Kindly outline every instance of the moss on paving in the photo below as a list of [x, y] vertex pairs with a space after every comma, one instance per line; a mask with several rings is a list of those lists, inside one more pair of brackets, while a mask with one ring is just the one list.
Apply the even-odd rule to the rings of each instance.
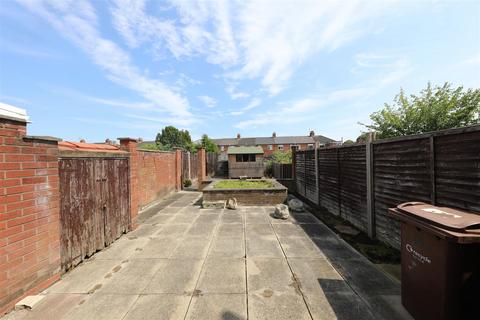
[[214, 185], [214, 189], [264, 189], [273, 188], [273, 184], [271, 182], [263, 180], [221, 180]]

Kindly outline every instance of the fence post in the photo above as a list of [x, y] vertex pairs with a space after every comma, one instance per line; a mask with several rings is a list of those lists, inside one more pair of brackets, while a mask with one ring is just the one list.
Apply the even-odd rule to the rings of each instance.
[[187, 175], [187, 179], [189, 180], [193, 179], [191, 177], [191, 155], [189, 151], [187, 151], [187, 169], [188, 173]]
[[317, 194], [316, 196], [317, 204], [319, 205], [319, 185], [318, 168], [318, 155], [316, 147], [314, 150], [315, 172], [315, 179], [316, 187], [315, 189]]
[[201, 190], [202, 188], [202, 184], [206, 179], [206, 157], [205, 150], [204, 148], [200, 148], [198, 149], [197, 158], [198, 163], [197, 168], [198, 172], [197, 176], [198, 182], [198, 189]]
[[430, 145], [430, 168], [431, 188], [431, 203], [432, 205], [436, 205], [436, 185], [435, 176], [436, 178], [435, 169], [435, 154], [434, 137], [432, 134], [429, 139]]
[[304, 197], [307, 198], [307, 171], [306, 167], [307, 161], [307, 150], [305, 150], [304, 152], [303, 150], [304, 156]]
[[375, 238], [375, 221], [374, 198], [374, 180], [373, 147], [373, 133], [369, 133], [366, 144], [366, 164], [367, 186], [367, 233], [370, 238]]
[[129, 152], [129, 180], [130, 184], [129, 188], [130, 196], [130, 214], [131, 218], [130, 225], [130, 231], [136, 229], [137, 225], [137, 217], [139, 209], [139, 201], [138, 178], [138, 160], [137, 141], [138, 140], [126, 137], [124, 138], [118, 138], [120, 142], [120, 147], [121, 149]]

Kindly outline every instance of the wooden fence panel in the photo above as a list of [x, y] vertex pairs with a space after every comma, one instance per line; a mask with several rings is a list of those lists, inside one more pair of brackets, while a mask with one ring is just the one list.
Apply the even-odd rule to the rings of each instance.
[[296, 187], [297, 193], [304, 197], [305, 197], [305, 165], [305, 154], [306, 153], [298, 151], [294, 153], [295, 157], [295, 167]]
[[362, 230], [367, 230], [366, 204], [367, 194], [366, 171], [366, 145], [355, 146], [339, 148], [339, 169], [341, 173], [339, 182], [340, 186], [340, 212], [341, 216]]
[[306, 172], [305, 183], [306, 187], [305, 188], [305, 197], [314, 203], [318, 205], [318, 197], [317, 174], [317, 168], [315, 150], [306, 150], [305, 153], [305, 168]]
[[330, 212], [336, 215], [340, 215], [340, 186], [339, 179], [340, 171], [338, 161], [338, 152], [336, 148], [330, 149], [322, 149], [317, 151], [318, 166], [319, 204]]
[[293, 164], [289, 163], [272, 163], [272, 165], [273, 177], [278, 180], [289, 180], [293, 179]]
[[387, 143], [375, 143], [373, 147], [374, 175], [374, 203], [376, 227], [376, 233], [378, 238], [399, 248], [400, 238], [399, 224], [388, 215], [388, 208], [393, 207], [403, 202], [414, 201], [430, 202], [432, 195], [432, 187], [430, 153], [430, 142], [429, 138], [422, 138], [413, 140], [399, 141]]
[[443, 206], [449, 206], [461, 209], [480, 213], [480, 131], [452, 135], [435, 137], [435, 142], [434, 146], [435, 154], [435, 176], [436, 204]]
[[206, 154], [206, 172], [207, 176], [214, 177], [216, 172], [218, 159], [218, 154], [214, 152], [209, 152], [207, 153]]
[[191, 153], [190, 156], [190, 172], [191, 180], [196, 180], [198, 177], [198, 153]]

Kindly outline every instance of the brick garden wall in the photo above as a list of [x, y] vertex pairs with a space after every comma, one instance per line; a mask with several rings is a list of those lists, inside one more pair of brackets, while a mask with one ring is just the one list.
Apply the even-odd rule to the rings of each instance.
[[160, 152], [138, 151], [137, 161], [138, 179], [138, 197], [139, 207], [141, 208], [179, 189], [179, 182], [177, 180], [181, 173], [181, 164], [177, 165], [177, 152]]
[[0, 315], [12, 307], [14, 303], [24, 296], [37, 293], [59, 279], [60, 266], [59, 233], [58, 147], [57, 141], [26, 137], [26, 124], [22, 122], [0, 119], [0, 277]]

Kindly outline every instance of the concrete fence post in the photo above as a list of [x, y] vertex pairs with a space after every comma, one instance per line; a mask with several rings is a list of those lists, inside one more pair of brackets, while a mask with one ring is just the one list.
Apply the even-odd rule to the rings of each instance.
[[130, 231], [134, 230], [137, 226], [137, 219], [139, 208], [139, 196], [138, 173], [138, 158], [139, 154], [137, 148], [137, 144], [138, 144], [136, 139], [125, 137], [127, 138], [117, 138], [120, 142], [120, 148], [125, 151], [129, 152], [129, 177], [130, 209], [130, 225], [129, 227]]

